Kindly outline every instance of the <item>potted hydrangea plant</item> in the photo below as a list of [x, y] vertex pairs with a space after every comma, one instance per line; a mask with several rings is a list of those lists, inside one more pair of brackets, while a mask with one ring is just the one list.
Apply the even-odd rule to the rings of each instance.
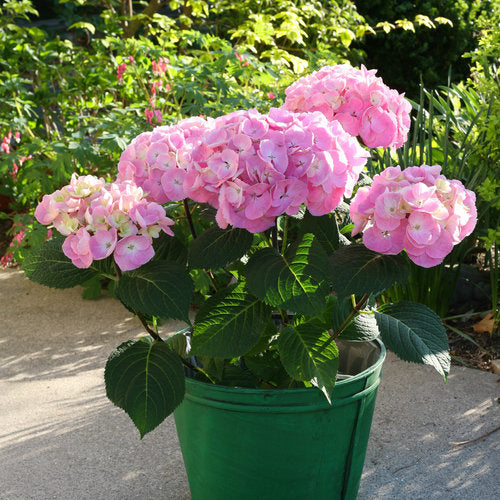
[[[408, 276], [407, 257], [424, 268], [436, 265], [472, 230], [476, 222], [475, 196], [458, 181], [445, 179], [438, 166], [391, 167], [360, 188], [357, 184], [369, 154], [356, 137], [368, 147], [400, 147], [408, 136], [410, 106], [403, 96], [388, 88], [373, 72], [344, 65], [324, 68], [287, 88], [285, 104], [264, 114], [244, 109], [214, 119], [192, 118], [139, 135], [121, 154], [116, 182], [109, 183], [92, 176], [73, 176], [70, 184], [44, 197], [34, 213], [41, 223], [53, 226], [62, 235], [33, 250], [23, 267], [27, 277], [45, 285], [64, 288], [78, 285], [95, 276], [110, 278], [115, 296], [140, 319], [148, 335], [125, 342], [110, 355], [104, 374], [108, 398], [127, 412], [143, 437], [174, 411], [193, 498], [354, 498], [358, 489], [378, 382], [386, 346], [405, 360], [429, 364], [446, 378], [450, 362], [446, 333], [438, 316], [422, 304], [407, 302], [378, 306], [377, 295]], [[165, 339], [158, 334], [159, 321], [170, 318], [184, 320], [186, 328]], [[363, 232], [363, 244], [344, 235], [350, 230], [352, 236]]]

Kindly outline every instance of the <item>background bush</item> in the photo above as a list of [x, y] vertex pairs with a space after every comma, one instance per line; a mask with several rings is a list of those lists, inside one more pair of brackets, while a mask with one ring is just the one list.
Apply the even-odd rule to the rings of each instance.
[[482, 13], [491, 12], [492, 2], [485, 0], [416, 0], [412, 1], [386, 0], [355, 0], [359, 13], [372, 25], [385, 21], [393, 23], [396, 19], [413, 18], [418, 14], [425, 15], [432, 19], [438, 16], [442, 16], [450, 20], [453, 26], [442, 24], [431, 30], [419, 30], [414, 33], [409, 30], [393, 31], [384, 37], [368, 37], [355, 46], [365, 52], [365, 61], [368, 67], [378, 69], [385, 82], [411, 98], [418, 99], [421, 76], [426, 88], [436, 88], [447, 83], [449, 67], [452, 67], [452, 82], [458, 82], [469, 77], [469, 62], [461, 56], [466, 52], [472, 50], [477, 44], [477, 21]]

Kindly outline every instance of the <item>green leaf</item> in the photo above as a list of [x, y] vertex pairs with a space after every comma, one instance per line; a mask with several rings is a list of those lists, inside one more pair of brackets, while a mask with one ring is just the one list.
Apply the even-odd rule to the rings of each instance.
[[363, 342], [367, 342], [373, 340], [378, 337], [380, 333], [374, 313], [369, 311], [361, 311], [345, 329], [341, 333], [338, 338], [344, 340]]
[[26, 276], [33, 281], [46, 286], [56, 288], [69, 288], [83, 283], [92, 278], [95, 274], [94, 269], [80, 269], [73, 265], [70, 259], [65, 256], [62, 250], [62, 244], [65, 238], [59, 237], [47, 241], [36, 247], [29, 253], [24, 262], [22, 267]]
[[253, 356], [245, 356], [244, 361], [249, 370], [259, 379], [264, 382], [270, 383], [278, 387], [289, 386], [290, 378], [281, 362], [279, 352], [276, 350], [272, 350]]
[[[377, 338], [380, 334], [373, 311], [368, 310], [363, 310], [355, 316], [339, 335], [338, 338], [343, 340], [358, 341], [366, 342]], [[318, 322], [315, 324], [321, 324], [326, 328], [336, 332], [344, 323], [353, 310], [353, 305], [350, 296], [343, 297], [329, 296], [327, 299], [327, 304], [322, 317], [323, 323]]]
[[244, 229], [235, 228], [223, 230], [217, 227], [212, 227], [198, 236], [191, 244], [189, 250], [189, 264], [191, 268], [217, 269], [240, 258], [250, 249], [253, 239], [253, 235]]
[[246, 356], [254, 356], [261, 353], [266, 350], [269, 346], [270, 342], [273, 337], [277, 335], [277, 327], [271, 319], [267, 324], [260, 337], [257, 343], [251, 350], [247, 352]]
[[239, 366], [230, 363], [225, 360], [220, 378], [216, 381], [220, 385], [236, 387], [258, 388], [258, 380], [249, 370], [245, 370]]
[[379, 293], [397, 283], [403, 283], [408, 279], [409, 271], [406, 259], [401, 255], [385, 255], [374, 252], [361, 245], [350, 245], [337, 250], [330, 258], [329, 272], [333, 290], [339, 295], [344, 295], [372, 293]]
[[127, 307], [147, 315], [158, 316], [162, 318], [173, 318], [189, 322], [189, 312], [194, 286], [191, 278], [183, 268], [174, 262], [158, 261], [151, 261], [135, 270], [124, 272], [115, 290], [116, 295]]
[[165, 343], [171, 347], [180, 357], [185, 358], [187, 357], [190, 349], [189, 340], [187, 336], [192, 328], [188, 327], [183, 329], [176, 332], [165, 339]]
[[307, 211], [303, 220], [302, 226], [306, 232], [314, 234], [317, 240], [321, 245], [327, 254], [330, 255], [340, 247], [340, 234], [337, 222], [334, 214], [328, 214], [321, 216], [313, 216]]
[[312, 234], [304, 234], [298, 244], [291, 247], [282, 255], [272, 248], [263, 248], [252, 255], [247, 264], [245, 274], [249, 290], [262, 300], [272, 306], [290, 310], [297, 313], [310, 315], [319, 314], [325, 306], [325, 297], [328, 292], [328, 286], [326, 281], [328, 260], [320, 244]]
[[450, 367], [450, 359], [448, 341], [445, 329], [439, 316], [426, 306], [422, 304], [404, 301], [397, 304], [383, 307], [382, 312], [375, 312], [376, 319], [384, 344], [403, 360], [433, 366], [446, 380]]
[[88, 30], [91, 34], [94, 34], [95, 32], [95, 26], [90, 23], [86, 22], [77, 22], [68, 27], [68, 29], [78, 28], [80, 29], [84, 29]]
[[330, 404], [338, 369], [338, 348], [327, 332], [317, 325], [310, 323], [303, 323], [298, 325], [285, 327], [279, 337], [278, 346], [282, 363], [290, 376], [296, 380], [308, 381], [323, 391]]
[[231, 358], [246, 354], [250, 349], [256, 345], [270, 318], [271, 309], [244, 289], [242, 283], [229, 287], [205, 302], [197, 314], [193, 333], [191, 354], [219, 358]]
[[170, 236], [162, 232], [160, 236], [153, 240], [153, 246], [155, 253], [153, 260], [163, 260], [175, 262], [184, 267], [187, 263], [187, 249], [184, 245], [178, 238]]
[[105, 373], [106, 392], [109, 399], [117, 406], [123, 409], [130, 417], [139, 431], [141, 438], [156, 427], [182, 402], [185, 391], [185, 377], [182, 363], [178, 355], [164, 342], [155, 342], [150, 338], [145, 337], [125, 342], [112, 352], [106, 364]]
[[100, 298], [102, 290], [101, 279], [98, 275], [81, 284], [84, 288], [82, 294], [82, 298], [89, 300], [96, 300]]

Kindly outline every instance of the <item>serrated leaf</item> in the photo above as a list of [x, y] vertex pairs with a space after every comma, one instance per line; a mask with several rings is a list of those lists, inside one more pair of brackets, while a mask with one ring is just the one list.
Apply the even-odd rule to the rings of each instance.
[[283, 256], [273, 248], [263, 248], [252, 255], [247, 264], [245, 274], [249, 290], [259, 298], [271, 306], [290, 310], [297, 313], [310, 315], [319, 314], [325, 306], [325, 297], [328, 292], [328, 286], [326, 281], [328, 260], [324, 251], [313, 235], [308, 233], [302, 236], [298, 243], [288, 249]]
[[310, 323], [303, 323], [298, 325], [285, 327], [279, 337], [278, 346], [282, 363], [290, 376], [296, 380], [308, 381], [323, 391], [330, 404], [338, 369], [338, 350], [336, 344], [331, 339], [327, 332], [317, 325]]
[[116, 296], [128, 307], [146, 315], [158, 316], [162, 318], [170, 318], [182, 320], [189, 323], [189, 310], [194, 289], [193, 281], [187, 272], [179, 265], [173, 262], [159, 261], [151, 261], [135, 270], [124, 272], [115, 289]]
[[218, 269], [242, 257], [250, 249], [253, 239], [253, 235], [244, 229], [235, 228], [223, 230], [217, 227], [212, 227], [198, 236], [191, 244], [189, 250], [189, 264], [191, 268]]
[[141, 438], [160, 424], [183, 400], [185, 389], [185, 377], [182, 363], [179, 357], [166, 343], [153, 341], [149, 338], [141, 338], [128, 341], [122, 344], [110, 355], [105, 368], [105, 380], [107, 396], [115, 405], [125, 410], [139, 431]]
[[290, 381], [290, 378], [281, 362], [279, 352], [275, 350], [262, 353], [255, 356], [245, 356], [244, 361], [249, 370], [259, 379], [264, 382], [266, 382], [278, 387], [287, 386]]
[[266, 350], [269, 346], [269, 344], [273, 336], [277, 335], [277, 328], [273, 321], [269, 321], [266, 326], [261, 335], [257, 343], [251, 350], [247, 352], [247, 356], [254, 356]]
[[65, 256], [62, 250], [62, 244], [65, 238], [59, 237], [47, 241], [36, 247], [29, 253], [24, 262], [22, 268], [25, 274], [30, 280], [49, 287], [58, 288], [69, 288], [81, 284], [95, 276], [96, 272], [94, 269], [80, 269], [73, 265], [70, 259]]
[[183, 329], [176, 332], [165, 339], [165, 343], [175, 351], [181, 358], [186, 358], [190, 350], [190, 340], [188, 335], [192, 328], [188, 327]]
[[187, 263], [187, 249], [184, 245], [178, 238], [170, 236], [162, 232], [159, 237], [153, 240], [153, 246], [155, 253], [153, 260], [163, 260], [175, 262], [184, 267]]
[[404, 283], [408, 279], [409, 271], [406, 259], [401, 255], [385, 255], [374, 252], [361, 245], [350, 245], [337, 250], [330, 258], [329, 272], [333, 290], [339, 295], [344, 295], [372, 293], [379, 293], [397, 283]]
[[374, 313], [369, 311], [361, 311], [341, 333], [338, 338], [344, 340], [363, 342], [367, 342], [376, 339], [380, 334], [377, 322]]
[[313, 216], [307, 211], [305, 215], [301, 226], [304, 228], [304, 232], [312, 233], [328, 255], [331, 254], [339, 248], [340, 244], [340, 234], [337, 222], [334, 214], [328, 214], [321, 216]]
[[191, 354], [219, 358], [232, 358], [245, 354], [256, 345], [270, 318], [271, 308], [245, 290], [242, 284], [231, 286], [205, 302], [197, 314], [193, 333]]
[[[362, 310], [354, 317], [338, 336], [339, 339], [345, 340], [366, 342], [377, 338], [380, 334], [373, 312], [368, 310]], [[329, 296], [327, 300], [327, 305], [324, 311], [322, 318], [326, 327], [336, 333], [353, 311], [353, 306], [350, 296], [344, 297]]]
[[450, 359], [448, 341], [445, 329], [439, 316], [426, 306], [422, 304], [404, 301], [397, 304], [383, 307], [383, 312], [375, 312], [375, 316], [384, 344], [403, 360], [433, 366], [446, 380], [450, 367]]
[[97, 300], [101, 296], [102, 288], [101, 282], [101, 278], [97, 275], [82, 284], [84, 288], [82, 294], [82, 298], [89, 300]]

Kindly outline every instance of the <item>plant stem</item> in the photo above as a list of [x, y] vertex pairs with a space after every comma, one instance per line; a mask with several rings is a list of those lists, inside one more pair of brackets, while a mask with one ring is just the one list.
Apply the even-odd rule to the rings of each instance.
[[187, 200], [188, 199], [184, 199], [183, 201], [184, 211], [185, 209], [186, 218], [187, 218], [191, 233], [194, 239], [197, 237], [193, 222], [189, 208], [189, 206]]
[[364, 294], [360, 301], [356, 305], [338, 329], [331, 336], [333, 340], [338, 337], [350, 322], [353, 318], [361, 309], [365, 304], [369, 298], [370, 294]]
[[276, 225], [274, 226], [273, 226], [271, 234], [272, 240], [272, 245], [276, 250], [280, 250], [278, 248], [277, 229]]
[[203, 269], [210, 281], [212, 286], [213, 287], [215, 292], [217, 293], [218, 289], [215, 280], [215, 278], [210, 270], [204, 269]]
[[272, 248], [273, 246], [270, 240], [266, 234], [264, 233], [266, 232], [262, 232], [259, 234], [261, 234], [263, 238], [266, 242], [268, 246]]
[[476, 312], [469, 312], [462, 314], [450, 316], [442, 318], [442, 322], [448, 321], [454, 319], [481, 315], [486, 314], [492, 312], [492, 310], [486, 310], [488, 311]]
[[135, 310], [134, 311], [138, 317], [148, 334], [152, 336], [154, 340], [161, 342], [164, 340], [158, 335], [158, 333], [153, 330], [148, 324], [145, 317], [139, 312]]
[[284, 222], [282, 239], [281, 254], [283, 255], [285, 251], [287, 242], [288, 224], [288, 218], [285, 214], [284, 218]]
[[193, 370], [197, 371], [201, 373], [209, 379], [211, 383], [216, 384], [216, 381], [204, 370], [201, 367], [194, 365], [185, 359], [181, 357], [181, 360], [184, 365], [189, 368]]

